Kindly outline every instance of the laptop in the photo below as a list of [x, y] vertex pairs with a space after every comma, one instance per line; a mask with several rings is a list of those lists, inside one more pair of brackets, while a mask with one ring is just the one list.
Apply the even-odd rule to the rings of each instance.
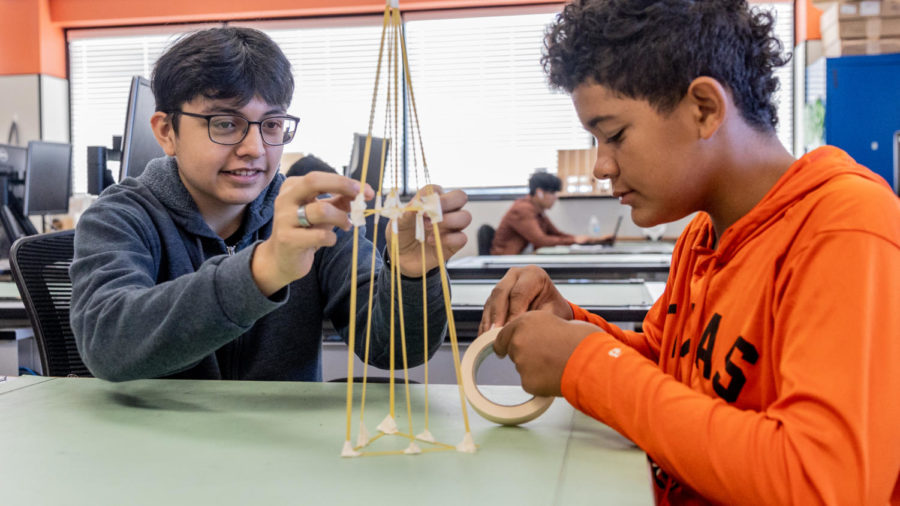
[[610, 247], [614, 246], [623, 220], [623, 216], [619, 215], [616, 222], [613, 233], [609, 237], [603, 238], [590, 238], [586, 244], [587, 245], [600, 245], [604, 247]]

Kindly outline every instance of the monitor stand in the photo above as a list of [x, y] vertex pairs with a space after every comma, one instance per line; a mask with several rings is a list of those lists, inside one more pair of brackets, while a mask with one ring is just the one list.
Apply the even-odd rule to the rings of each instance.
[[4, 237], [0, 241], [0, 258], [8, 258], [10, 248], [13, 242], [21, 237], [39, 234], [31, 221], [27, 217], [22, 214], [22, 208], [20, 200], [12, 194], [10, 186], [11, 181], [8, 175], [0, 175], [0, 226], [2, 226], [2, 233]]

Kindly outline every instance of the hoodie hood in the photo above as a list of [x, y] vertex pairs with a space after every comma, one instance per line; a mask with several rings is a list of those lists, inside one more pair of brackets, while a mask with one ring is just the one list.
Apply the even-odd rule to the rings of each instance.
[[[188, 232], [203, 237], [219, 239], [204, 221], [195, 202], [179, 177], [176, 158], [167, 156], [151, 160], [142, 174], [136, 178], [145, 187], [165, 206], [173, 220]], [[244, 218], [242, 244], [246, 238], [255, 235], [258, 230], [271, 221], [274, 211], [274, 202], [284, 178], [279, 172], [261, 194], [248, 205]]]
[[[756, 235], [761, 234], [777, 222], [788, 210], [805, 196], [813, 192], [827, 182], [839, 176], [848, 176], [859, 177], [886, 184], [882, 178], [864, 166], [860, 165], [841, 149], [830, 146], [823, 146], [805, 155], [793, 163], [763, 198], [748, 212], [723, 233], [717, 251], [718, 263], [725, 263]], [[706, 222], [705, 232], [707, 237], [703, 240], [693, 243], [709, 245], [714, 234], [711, 219], [703, 212], [702, 217]]]

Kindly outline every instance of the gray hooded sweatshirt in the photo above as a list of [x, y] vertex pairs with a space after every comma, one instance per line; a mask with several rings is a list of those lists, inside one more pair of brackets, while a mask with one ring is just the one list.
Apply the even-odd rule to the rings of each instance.
[[[70, 270], [73, 286], [70, 321], [81, 357], [94, 376], [114, 381], [164, 377], [206, 379], [277, 380], [321, 381], [322, 319], [329, 318], [346, 343], [348, 337], [353, 233], [336, 229], [337, 244], [317, 251], [310, 273], [267, 298], [261, 293], [252, 278], [250, 264], [254, 248], [271, 234], [274, 200], [284, 179], [280, 173], [247, 208], [235, 243], [228, 245], [209, 228], [179, 177], [174, 157], [151, 160], [143, 174], [111, 187], [81, 216], [76, 231], [74, 260]], [[383, 368], [389, 365], [390, 269], [375, 277], [370, 364]], [[423, 363], [425, 357], [422, 337], [422, 279], [402, 279], [409, 367]], [[372, 248], [360, 230], [356, 354], [363, 358]], [[437, 270], [427, 276], [429, 357], [440, 346], [447, 326]], [[382, 258], [376, 251], [376, 272], [382, 273]], [[401, 360], [398, 342], [395, 359]]]

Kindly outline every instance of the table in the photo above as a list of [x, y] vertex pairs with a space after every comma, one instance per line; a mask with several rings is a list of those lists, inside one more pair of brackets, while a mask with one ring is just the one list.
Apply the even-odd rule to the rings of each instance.
[[[559, 398], [543, 416], [518, 428], [499, 427], [468, 410], [474, 440], [480, 447], [476, 455], [449, 451], [410, 456], [340, 458], [345, 428], [345, 384], [319, 383], [153, 380], [113, 383], [97, 379], [24, 377], [0, 384], [0, 481], [0, 504], [213, 504], [217, 506], [256, 504], [344, 504], [515, 505], [653, 504], [645, 454], [609, 428], [575, 411]], [[454, 443], [464, 435], [457, 386], [430, 385], [431, 430], [439, 440]], [[386, 412], [387, 385], [368, 384], [366, 412], [370, 432]], [[486, 394], [506, 403], [522, 391], [514, 387], [485, 387]], [[421, 405], [423, 385], [411, 385], [414, 404]], [[397, 420], [401, 429], [406, 429], [405, 416]]]
[[590, 245], [581, 245], [577, 244], [550, 246], [539, 248], [535, 250], [535, 254], [544, 255], [594, 254], [666, 254], [671, 255], [674, 250], [674, 243], [666, 241], [638, 241], [628, 242], [618, 241], [613, 246], [608, 246], [596, 244]]
[[0, 281], [0, 326], [5, 327], [13, 327], [30, 326], [24, 305], [19, 295], [18, 289], [15, 283], [10, 281]]
[[[629, 280], [588, 280], [576, 283], [556, 283], [557, 288], [565, 299], [610, 321], [625, 322], [642, 322], [648, 310], [661, 294], [666, 283], [660, 282], [647, 282], [635, 279]], [[485, 302], [496, 284], [497, 280], [464, 280], [452, 280], [451, 286], [452, 290], [451, 301], [455, 319], [461, 331], [468, 330], [469, 322], [480, 322]]]
[[637, 278], [649, 281], [666, 281], [671, 261], [671, 255], [664, 253], [612, 253], [608, 254], [549, 255], [499, 255], [473, 256], [451, 259], [447, 264], [447, 270], [451, 279], [500, 279], [509, 268], [530, 265], [536, 265], [543, 268], [553, 280], [582, 279], [626, 279]]
[[[584, 280], [580, 282], [557, 283], [556, 287], [567, 300], [611, 322], [626, 323], [642, 322], [649, 309], [664, 291], [665, 283], [635, 279], [622, 279], [620, 280]], [[451, 303], [458, 336], [462, 342], [468, 342], [477, 337], [484, 305], [498, 280], [456, 279], [451, 281]], [[330, 321], [326, 320], [323, 325], [323, 333], [326, 337], [326, 341], [341, 341]]]

